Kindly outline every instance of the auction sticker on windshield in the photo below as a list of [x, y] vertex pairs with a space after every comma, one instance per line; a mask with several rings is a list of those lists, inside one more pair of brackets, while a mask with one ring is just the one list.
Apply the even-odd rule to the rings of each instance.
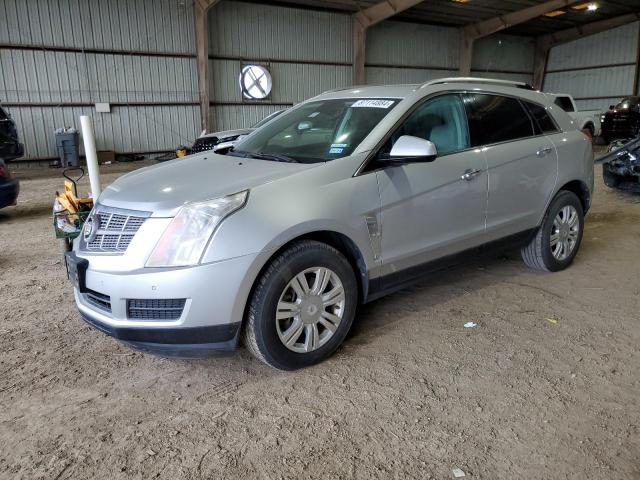
[[352, 108], [357, 107], [380, 108], [386, 109], [394, 104], [394, 100], [370, 99], [366, 99], [362, 100], [357, 100], [355, 103], [351, 105]]

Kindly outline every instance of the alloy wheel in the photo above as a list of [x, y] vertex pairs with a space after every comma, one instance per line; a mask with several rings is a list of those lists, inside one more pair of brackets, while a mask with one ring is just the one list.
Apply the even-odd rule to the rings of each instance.
[[555, 217], [551, 231], [550, 243], [552, 254], [557, 260], [562, 261], [568, 258], [575, 248], [579, 235], [580, 225], [578, 213], [575, 207], [571, 205], [567, 205], [562, 208]]
[[335, 272], [327, 268], [318, 266], [306, 269], [296, 275], [285, 287], [278, 301], [276, 312], [276, 327], [278, 335], [281, 341], [288, 349], [298, 353], [306, 353], [316, 350], [326, 344], [335, 333], [343, 318], [345, 307], [345, 292], [343, 284]]

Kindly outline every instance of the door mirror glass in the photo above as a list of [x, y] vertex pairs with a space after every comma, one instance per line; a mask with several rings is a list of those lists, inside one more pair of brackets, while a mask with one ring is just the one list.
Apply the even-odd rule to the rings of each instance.
[[388, 156], [389, 161], [419, 162], [422, 161], [433, 161], [437, 156], [437, 150], [435, 145], [430, 141], [418, 137], [407, 135], [403, 135], [396, 140]]

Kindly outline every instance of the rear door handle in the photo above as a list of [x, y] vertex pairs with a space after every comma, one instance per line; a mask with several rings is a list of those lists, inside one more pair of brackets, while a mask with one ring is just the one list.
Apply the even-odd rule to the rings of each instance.
[[536, 154], [538, 157], [542, 157], [552, 152], [553, 149], [550, 147], [544, 147], [537, 150]]
[[467, 169], [461, 176], [462, 181], [463, 180], [470, 181], [482, 172], [484, 170], [478, 169]]

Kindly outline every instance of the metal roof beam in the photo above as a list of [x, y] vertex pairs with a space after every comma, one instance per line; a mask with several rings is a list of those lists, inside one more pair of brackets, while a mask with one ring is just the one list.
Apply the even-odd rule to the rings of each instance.
[[352, 16], [353, 52], [353, 84], [364, 84], [366, 81], [365, 68], [366, 44], [366, 32], [368, 28], [422, 2], [424, 0], [386, 0], [359, 11]]
[[524, 9], [509, 13], [463, 27], [461, 31], [460, 66], [459, 70], [461, 76], [469, 76], [471, 69], [472, 58], [473, 52], [473, 45], [476, 40], [516, 25], [539, 17], [547, 13], [567, 6], [577, 1], [575, 0], [551, 0], [541, 4], [535, 5]]
[[474, 40], [487, 36], [502, 30], [533, 19], [555, 10], [565, 7], [577, 1], [575, 0], [551, 0], [546, 2], [513, 12], [502, 15], [464, 27], [465, 33]]
[[401, 12], [422, 2], [424, 0], [385, 0], [360, 11], [354, 14], [354, 20], [358, 22], [364, 28], [368, 28]]
[[541, 36], [538, 40], [544, 45], [548, 45], [549, 48], [560, 44], [565, 43], [587, 36], [595, 34], [640, 20], [640, 12], [631, 13], [593, 22]]

